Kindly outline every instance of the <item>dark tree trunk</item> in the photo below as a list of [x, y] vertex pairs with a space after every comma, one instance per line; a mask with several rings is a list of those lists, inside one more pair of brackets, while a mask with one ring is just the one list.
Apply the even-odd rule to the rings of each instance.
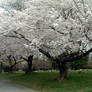
[[2, 73], [3, 69], [3, 64], [4, 63], [0, 62], [0, 73]]
[[14, 67], [15, 72], [16, 71], [16, 67], [17, 61], [15, 57], [13, 55], [14, 65], [12, 65], [12, 69]]
[[31, 54], [28, 58], [27, 62], [28, 66], [27, 71], [26, 69], [26, 74], [32, 73], [32, 67], [33, 55], [31, 57]]
[[7, 72], [12, 73], [13, 71], [12, 63], [11, 56], [12, 55], [8, 56], [7, 57], [9, 61], [10, 67], [9, 66], [9, 71]]
[[63, 79], [68, 77], [68, 69], [66, 65], [66, 63], [62, 62], [61, 64], [59, 61], [58, 65], [59, 71], [59, 80], [63, 80]]
[[11, 65], [9, 68], [9, 73], [13, 73], [13, 67]]

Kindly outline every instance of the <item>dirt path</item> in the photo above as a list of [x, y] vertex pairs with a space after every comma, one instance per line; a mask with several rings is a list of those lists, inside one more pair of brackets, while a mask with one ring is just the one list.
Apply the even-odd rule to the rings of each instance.
[[5, 80], [1, 81], [0, 82], [0, 92], [36, 92], [36, 91], [29, 89], [19, 85], [13, 83]]

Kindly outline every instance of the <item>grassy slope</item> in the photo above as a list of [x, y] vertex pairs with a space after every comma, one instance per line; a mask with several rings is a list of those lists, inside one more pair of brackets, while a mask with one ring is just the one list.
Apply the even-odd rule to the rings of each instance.
[[22, 73], [15, 73], [10, 75], [8, 74], [0, 74], [0, 79], [7, 79], [15, 82], [19, 84], [21, 84], [25, 86], [33, 89], [38, 90], [41, 92], [92, 92], [92, 73], [91, 69], [90, 71], [85, 70], [87, 71], [82, 72], [84, 73], [79, 74], [75, 71], [72, 71], [68, 73], [72, 75], [67, 79], [63, 81], [60, 84], [60, 82], [56, 80], [56, 78], [58, 74], [57, 72], [35, 72], [31, 75], [25, 75]]

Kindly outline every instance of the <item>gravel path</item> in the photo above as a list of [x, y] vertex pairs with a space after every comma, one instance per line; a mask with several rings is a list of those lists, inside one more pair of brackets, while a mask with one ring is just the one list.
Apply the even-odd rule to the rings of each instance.
[[13, 83], [5, 80], [1, 81], [0, 82], [0, 92], [36, 92], [36, 91], [29, 89], [19, 85]]

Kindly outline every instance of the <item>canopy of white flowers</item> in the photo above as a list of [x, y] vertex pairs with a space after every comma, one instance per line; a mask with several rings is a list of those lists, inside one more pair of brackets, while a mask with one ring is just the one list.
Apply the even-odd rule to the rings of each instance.
[[[5, 36], [4, 40], [5, 39], [8, 39], [6, 43], [5, 44], [9, 42], [11, 45], [9, 48], [13, 50], [13, 49], [18, 48], [17, 50], [24, 46], [29, 49], [33, 52], [37, 52], [39, 47], [40, 48], [43, 49], [51, 54], [51, 55], [56, 56], [60, 54], [65, 52], [69, 53], [81, 51], [85, 51], [90, 48], [92, 47], [92, 1], [90, 0], [15, 0], [12, 2], [13, 0], [10, 0], [10, 2], [8, 2], [5, 0], [7, 3], [1, 3], [4, 1], [2, 0], [0, 0], [1, 7], [0, 18], [0, 37]], [[16, 41], [20, 41], [20, 43], [16, 45]], [[4, 7], [2, 9], [2, 4], [6, 6]], [[10, 39], [6, 37], [14, 37]], [[5, 48], [6, 49], [8, 49], [7, 44]], [[0, 43], [2, 45], [3, 42]], [[16, 7], [14, 6], [19, 5]], [[21, 43], [21, 47], [20, 45]]]

